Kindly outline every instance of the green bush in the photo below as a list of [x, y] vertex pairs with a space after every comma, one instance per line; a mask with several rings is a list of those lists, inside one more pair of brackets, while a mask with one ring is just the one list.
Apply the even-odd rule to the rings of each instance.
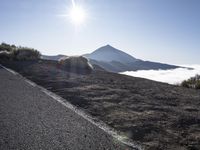
[[188, 88], [189, 88], [189, 85], [187, 81], [185, 79], [181, 84], [181, 86]]
[[0, 47], [0, 51], [8, 51], [8, 52], [12, 51], [13, 47], [10, 45], [5, 43], [1, 43]]
[[0, 51], [0, 59], [5, 60], [9, 60], [13, 58], [13, 54], [11, 52], [5, 51]]
[[17, 49], [18, 50], [13, 51], [14, 59], [17, 60], [35, 60], [39, 59], [41, 55], [40, 52], [34, 49], [21, 47]]
[[15, 45], [11, 45], [4, 43], [3, 42], [0, 46], [0, 59], [18, 60], [35, 60], [39, 59], [41, 55], [40, 52], [34, 49], [25, 47], [16, 47]]
[[181, 83], [181, 86], [188, 88], [200, 89], [200, 75], [197, 75], [194, 77], [189, 78], [191, 79], [185, 80]]

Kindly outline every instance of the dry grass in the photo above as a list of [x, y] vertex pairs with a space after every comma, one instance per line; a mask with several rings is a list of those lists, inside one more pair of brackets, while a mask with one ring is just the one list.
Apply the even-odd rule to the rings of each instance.
[[60, 69], [58, 64], [53, 61], [39, 61], [35, 62], [4, 62], [5, 65], [14, 69], [21, 73], [28, 78], [61, 96], [93, 116], [103, 121], [120, 132], [121, 132], [133, 140], [139, 142], [145, 146], [147, 150], [163, 150], [168, 149], [195, 150], [200, 149], [200, 93], [199, 91], [152, 81], [144, 79], [131, 77], [103, 71], [94, 71], [86, 75], [82, 75], [64, 70]]

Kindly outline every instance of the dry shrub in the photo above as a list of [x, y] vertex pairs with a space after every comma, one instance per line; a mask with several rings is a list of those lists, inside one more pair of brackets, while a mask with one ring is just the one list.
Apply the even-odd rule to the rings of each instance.
[[194, 77], [189, 78], [191, 79], [185, 80], [181, 83], [181, 86], [188, 88], [200, 89], [200, 75], [197, 75]]
[[5, 51], [0, 51], [0, 59], [5, 60], [7, 60], [12, 59], [13, 55], [11, 52]]
[[40, 59], [41, 54], [40, 53], [39, 51], [33, 49], [27, 48], [19, 48], [13, 52], [14, 54], [14, 59], [19, 60], [36, 60]]

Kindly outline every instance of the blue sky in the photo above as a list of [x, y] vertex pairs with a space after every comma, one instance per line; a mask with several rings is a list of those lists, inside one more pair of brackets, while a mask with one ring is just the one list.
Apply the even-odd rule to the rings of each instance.
[[71, 5], [71, 0], [0, 0], [0, 42], [5, 42], [13, 44], [32, 47], [38, 49], [44, 54], [55, 54], [78, 55], [90, 52], [104, 45], [109, 44], [134, 56], [141, 59], [155, 61], [178, 64], [200, 64], [200, 1], [198, 0], [75, 0], [75, 2], [83, 7], [87, 12], [88, 16], [84, 24], [76, 28], [70, 21], [68, 17], [63, 17], [62, 15], [68, 14]]

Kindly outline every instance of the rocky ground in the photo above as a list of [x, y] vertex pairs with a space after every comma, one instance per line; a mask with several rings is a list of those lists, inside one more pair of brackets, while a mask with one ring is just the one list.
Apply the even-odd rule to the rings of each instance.
[[103, 121], [131, 139], [144, 145], [146, 150], [170, 150], [174, 149], [179, 150], [200, 150], [200, 91], [171, 85], [140, 78], [136, 78], [108, 72], [98, 69], [89, 74], [78, 74], [65, 71], [54, 61], [49, 61], [39, 60], [41, 61], [17, 62], [9, 61], [0, 62], [4, 65], [15, 70], [36, 83], [54, 92], [69, 101], [73, 104], [82, 109], [91, 115]]

